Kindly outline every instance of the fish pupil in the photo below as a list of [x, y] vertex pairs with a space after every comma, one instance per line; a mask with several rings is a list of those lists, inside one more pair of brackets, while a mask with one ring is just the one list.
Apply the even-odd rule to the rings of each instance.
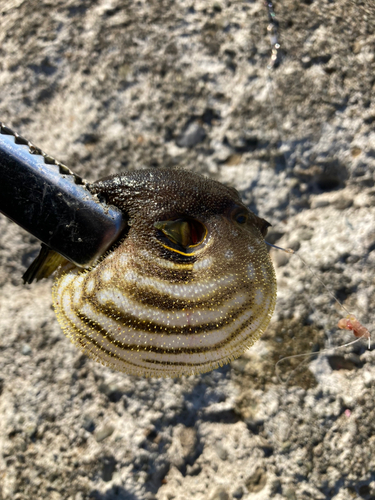
[[240, 224], [244, 224], [245, 223], [247, 219], [246, 215], [242, 214], [238, 214], [236, 218], [236, 222]]

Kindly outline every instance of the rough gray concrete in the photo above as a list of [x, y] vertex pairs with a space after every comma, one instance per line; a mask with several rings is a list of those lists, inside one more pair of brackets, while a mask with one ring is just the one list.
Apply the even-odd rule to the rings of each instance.
[[[269, 240], [295, 249], [329, 288], [370, 329], [374, 322], [375, 214], [375, 109], [373, 105], [375, 65], [375, 8], [372, 2], [345, 0], [275, 0], [284, 59], [277, 70], [268, 71], [270, 44], [267, 32], [267, 14], [263, 1], [145, 0], [0, 0], [0, 119], [88, 180], [129, 169], [175, 165], [198, 171], [236, 187], [250, 207], [273, 224]], [[115, 373], [83, 357], [61, 333], [51, 309], [51, 280], [24, 287], [20, 277], [38, 251], [37, 241], [0, 216], [0, 499], [89, 500], [232, 500], [374, 499], [375, 495], [375, 443], [373, 409], [375, 386], [375, 353], [362, 341], [340, 350], [333, 347], [354, 340], [352, 334], [335, 328], [344, 312], [297, 257], [272, 251], [278, 277], [278, 304], [272, 323], [261, 341], [231, 365], [206, 375], [176, 380], [146, 380]], [[321, 350], [319, 355], [286, 360], [275, 366], [280, 357]]]

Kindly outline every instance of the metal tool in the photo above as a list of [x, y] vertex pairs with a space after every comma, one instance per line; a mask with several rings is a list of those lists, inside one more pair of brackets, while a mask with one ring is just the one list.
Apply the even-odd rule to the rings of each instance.
[[[118, 208], [106, 205], [103, 200], [98, 200], [97, 196], [90, 193], [85, 182], [66, 167], [0, 122], [0, 211], [37, 238], [43, 243], [41, 254], [24, 275], [24, 281], [29, 283], [35, 279], [40, 279], [51, 273], [51, 265], [47, 274], [41, 270], [55, 252], [79, 267], [90, 267], [118, 240], [126, 226], [126, 217]], [[59, 265], [59, 259], [55, 260], [54, 269]]]

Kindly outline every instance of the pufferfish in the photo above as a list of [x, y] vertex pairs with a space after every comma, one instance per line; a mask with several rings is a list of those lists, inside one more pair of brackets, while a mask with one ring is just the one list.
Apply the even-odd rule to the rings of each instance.
[[139, 171], [108, 177], [88, 185], [88, 189], [109, 204], [118, 207], [127, 217], [127, 228], [122, 240], [102, 258], [100, 262], [88, 271], [75, 268], [60, 272], [53, 287], [53, 305], [60, 325], [70, 340], [92, 359], [121, 372], [152, 377], [174, 377], [206, 372], [223, 365], [238, 357], [260, 337], [268, 325], [274, 310], [276, 298], [276, 282], [274, 269], [268, 254], [264, 239], [269, 223], [252, 213], [242, 202], [237, 191], [218, 182], [190, 172], [181, 170], [160, 169]]

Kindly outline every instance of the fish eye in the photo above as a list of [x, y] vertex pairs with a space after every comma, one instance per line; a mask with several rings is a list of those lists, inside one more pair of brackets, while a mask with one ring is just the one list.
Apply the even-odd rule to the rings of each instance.
[[[207, 233], [207, 230], [203, 223], [202, 223], [196, 219], [188, 217], [183, 217], [173, 220], [161, 221], [155, 222], [154, 227], [160, 231], [170, 242], [186, 250], [192, 249], [202, 243], [206, 237]], [[172, 248], [170, 249], [174, 250], [176, 249]]]
[[245, 224], [247, 221], [247, 215], [242, 213], [240, 213], [235, 216], [235, 218], [236, 222], [240, 224]]
[[245, 224], [248, 220], [248, 213], [241, 207], [236, 207], [232, 212], [231, 216], [233, 221], [241, 225]]

